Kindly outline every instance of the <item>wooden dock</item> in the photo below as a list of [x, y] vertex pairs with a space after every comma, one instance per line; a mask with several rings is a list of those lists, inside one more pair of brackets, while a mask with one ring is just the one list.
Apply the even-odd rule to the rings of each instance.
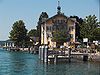
[[49, 50], [47, 46], [41, 46], [39, 49], [39, 57], [41, 61], [46, 62], [50, 62], [52, 59], [54, 63], [58, 63], [56, 62], [60, 59], [64, 60], [62, 59], [68, 59], [68, 62], [71, 62], [71, 59], [75, 57], [81, 57], [83, 61], [87, 61], [88, 59], [88, 53], [82, 53], [76, 52], [72, 52], [71, 49], [65, 50]]

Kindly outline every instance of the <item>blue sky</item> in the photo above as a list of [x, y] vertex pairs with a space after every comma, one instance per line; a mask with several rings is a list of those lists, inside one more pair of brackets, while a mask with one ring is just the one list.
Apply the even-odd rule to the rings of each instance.
[[[38, 19], [40, 14], [44, 11], [48, 13], [49, 17], [50, 17], [56, 14], [57, 12], [57, 4], [58, 0], [4, 0], [0, 0], [0, 40], [4, 40], [8, 39], [9, 33], [11, 31], [13, 23], [19, 20], [23, 20], [25, 23], [26, 28], [29, 30], [36, 28]], [[100, 18], [99, 13], [100, 13], [99, 11], [99, 7], [100, 1], [98, 0], [59, 0], [60, 1], [60, 5], [62, 9], [60, 10], [67, 16], [76, 15], [82, 18], [84, 18], [86, 16], [91, 15], [89, 14], [93, 15], [95, 14], [100, 21], [99, 16]]]

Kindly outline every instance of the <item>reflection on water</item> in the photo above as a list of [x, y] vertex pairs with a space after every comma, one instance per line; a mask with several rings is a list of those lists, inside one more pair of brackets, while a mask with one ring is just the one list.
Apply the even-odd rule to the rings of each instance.
[[48, 64], [48, 65], [41, 63], [40, 62], [38, 58], [38, 55], [35, 55], [23, 52], [10, 52], [0, 49], [0, 75], [100, 75], [100, 63], [95, 63], [91, 62], [93, 63], [87, 62], [77, 62], [73, 60], [71, 63], [65, 62], [67, 63], [59, 63], [55, 65], [56, 64]]

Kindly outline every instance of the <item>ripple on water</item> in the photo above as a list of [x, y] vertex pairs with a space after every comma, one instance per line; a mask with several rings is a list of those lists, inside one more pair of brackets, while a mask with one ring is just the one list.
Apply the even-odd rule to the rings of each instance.
[[100, 63], [89, 62], [85, 62], [85, 63], [81, 61], [77, 61], [77, 62], [73, 60], [71, 63], [65, 62], [67, 63], [54, 64], [50, 64], [46, 65], [42, 63], [41, 64], [38, 58], [38, 55], [35, 55], [24, 52], [10, 52], [2, 50], [0, 50], [0, 75], [100, 75]]

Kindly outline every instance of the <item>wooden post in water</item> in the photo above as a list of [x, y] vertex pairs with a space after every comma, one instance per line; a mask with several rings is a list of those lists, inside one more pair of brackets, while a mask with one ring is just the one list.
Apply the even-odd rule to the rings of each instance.
[[39, 58], [41, 61], [41, 46], [39, 46]]
[[83, 61], [88, 61], [88, 54], [83, 54]]
[[54, 64], [56, 64], [58, 59], [57, 60], [58, 56], [56, 55], [54, 55]]
[[68, 51], [68, 62], [71, 62], [71, 48], [69, 48]]
[[41, 60], [44, 61], [44, 46], [45, 45], [41, 46]]
[[44, 61], [45, 63], [48, 62], [48, 46], [44, 46]]

